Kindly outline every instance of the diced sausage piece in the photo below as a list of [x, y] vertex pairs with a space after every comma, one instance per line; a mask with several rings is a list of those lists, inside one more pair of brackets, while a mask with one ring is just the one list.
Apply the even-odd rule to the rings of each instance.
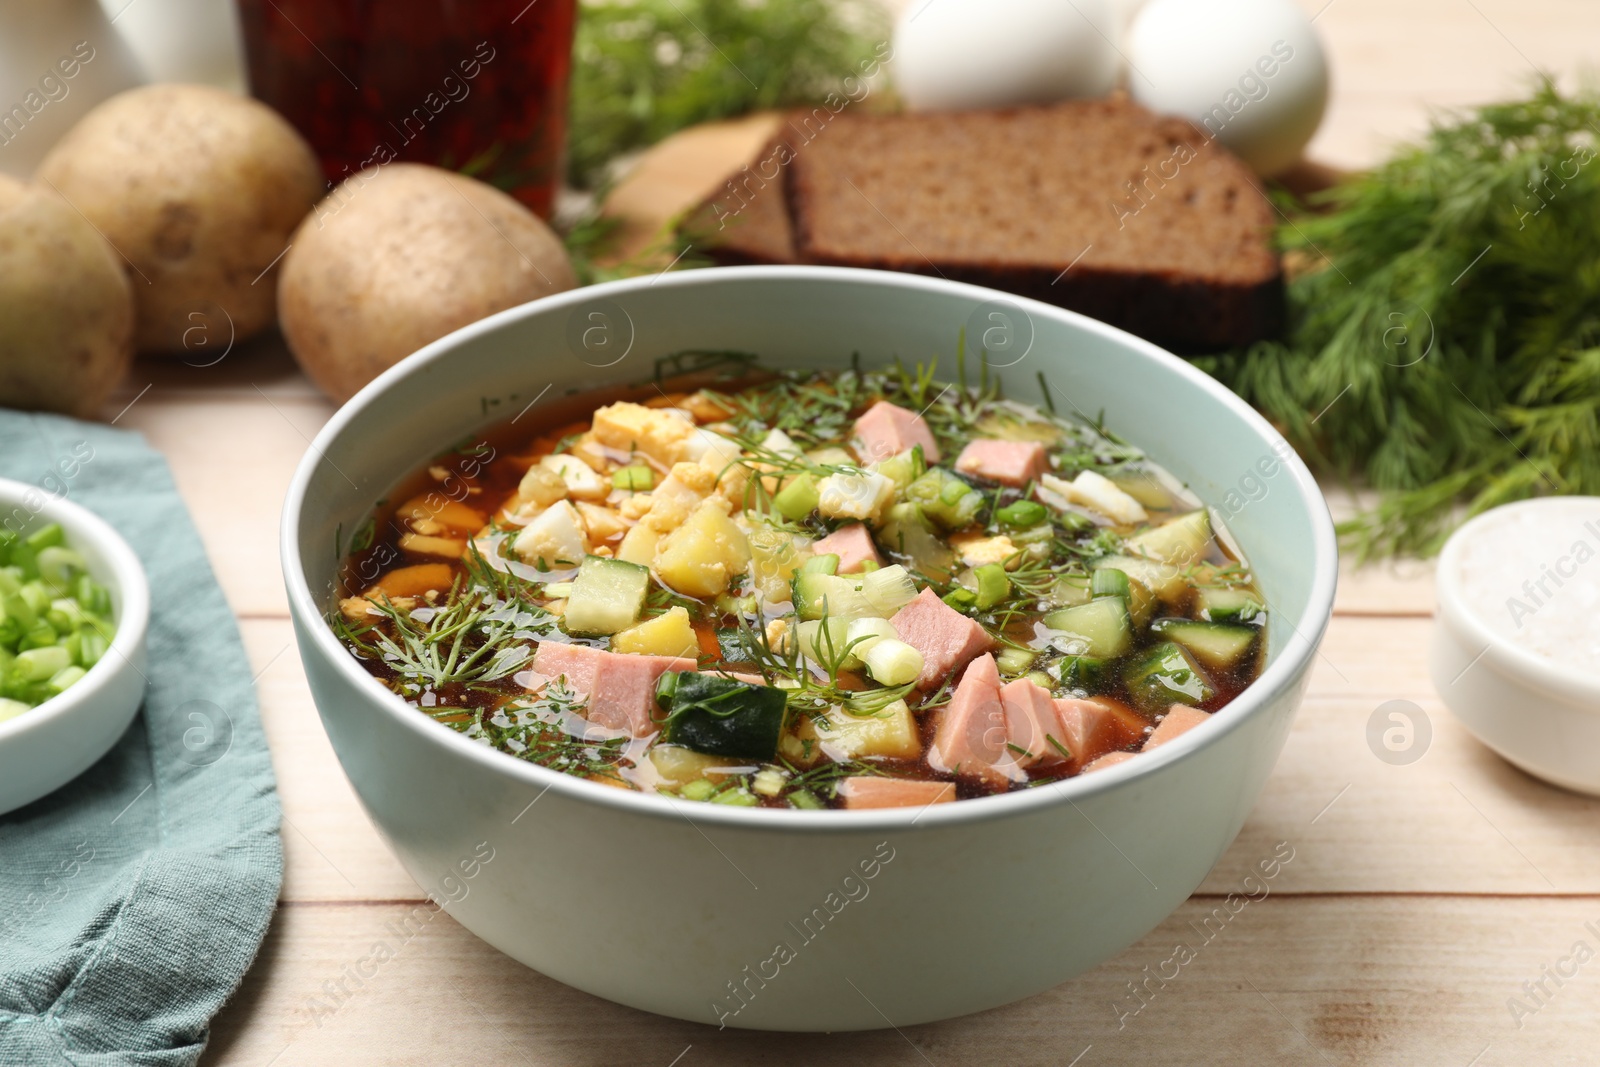
[[816, 555], [835, 554], [840, 558], [838, 573], [843, 574], [860, 572], [863, 564], [869, 561], [882, 566], [883, 561], [866, 526], [861, 523], [854, 523], [843, 527], [813, 543], [810, 548]]
[[1045, 448], [1040, 442], [978, 439], [967, 444], [956, 461], [955, 469], [959, 472], [995, 481], [1005, 485], [1021, 488], [1048, 470]]
[[1136, 753], [1120, 752], [1115, 752], [1103, 756], [1093, 761], [1083, 768], [1082, 773], [1089, 773], [1115, 766], [1134, 758]]
[[593, 689], [595, 677], [601, 661], [608, 654], [599, 649], [584, 645], [577, 645], [556, 641], [540, 641], [530, 669], [550, 681], [563, 676], [567, 687], [576, 693], [587, 696]]
[[646, 737], [658, 731], [660, 726], [654, 719], [656, 685], [661, 675], [668, 670], [693, 672], [698, 668], [694, 659], [649, 655], [618, 654], [606, 652], [599, 664], [585, 717], [609, 729], [625, 731], [635, 737]]
[[1061, 740], [1072, 756], [1067, 768], [1070, 773], [1081, 773], [1088, 765], [1106, 754], [1119, 752], [1138, 742], [1144, 736], [1147, 724], [1144, 719], [1131, 709], [1110, 698], [1054, 700], [1056, 715], [1061, 728]]
[[1178, 737], [1209, 719], [1210, 714], [1182, 704], [1173, 704], [1142, 746], [1142, 751], [1150, 751]]
[[1000, 693], [1007, 725], [1008, 754], [1022, 767], [1037, 765], [1046, 766], [1063, 762], [1062, 748], [1072, 751], [1062, 739], [1063, 731], [1049, 692], [1028, 679], [1017, 679], [1003, 686]]
[[890, 621], [899, 637], [922, 653], [925, 665], [915, 684], [920, 690], [934, 689], [946, 678], [952, 676], [975, 657], [991, 648], [993, 641], [985, 630], [975, 621], [945, 604], [931, 588], [924, 588], [921, 593], [897, 612]]
[[1020, 780], [1026, 776], [1006, 749], [1007, 727], [997, 666], [992, 655], [986, 654], [972, 662], [963, 675], [948, 705], [939, 712], [934, 740], [928, 754], [928, 763], [934, 770], [976, 779], [991, 787], [1002, 786], [1009, 780]]
[[690, 658], [612, 653], [590, 647], [553, 641], [540, 642], [531, 666], [533, 671], [549, 680], [563, 677], [568, 688], [589, 700], [583, 717], [601, 726], [637, 737], [649, 736], [659, 728], [653, 719], [655, 685], [666, 670], [695, 671], [697, 662]]
[[888, 778], [868, 775], [847, 777], [838, 784], [837, 793], [847, 809], [858, 809], [904, 807], [922, 807], [936, 803], [947, 803], [955, 800], [955, 787], [953, 783], [910, 779]]
[[932, 431], [920, 415], [886, 401], [879, 401], [855, 421], [854, 432], [859, 458], [865, 463], [881, 461], [921, 444], [924, 459], [930, 463], [938, 463], [940, 456]]

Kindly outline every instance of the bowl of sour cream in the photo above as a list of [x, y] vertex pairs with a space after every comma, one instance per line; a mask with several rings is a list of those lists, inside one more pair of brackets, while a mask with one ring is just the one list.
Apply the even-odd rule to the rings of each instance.
[[1600, 795], [1600, 497], [1550, 497], [1494, 508], [1462, 526], [1445, 544], [1437, 569], [1438, 612], [1430, 655], [1431, 678], [1444, 703], [1468, 730], [1509, 762], [1535, 776], [1575, 791]]

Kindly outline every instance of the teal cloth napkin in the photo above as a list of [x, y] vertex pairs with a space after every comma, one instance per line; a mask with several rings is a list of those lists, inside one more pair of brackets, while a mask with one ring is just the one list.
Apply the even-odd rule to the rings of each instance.
[[40, 486], [98, 513], [123, 535], [146, 567], [152, 594], [147, 695], [142, 710], [112, 751], [76, 781], [0, 819], [0, 1065], [186, 1065], [196, 1063], [207, 1039], [209, 1020], [235, 988], [254, 957], [274, 912], [282, 875], [278, 801], [249, 669], [237, 628], [164, 460], [137, 434], [61, 417], [0, 411], [0, 475]]

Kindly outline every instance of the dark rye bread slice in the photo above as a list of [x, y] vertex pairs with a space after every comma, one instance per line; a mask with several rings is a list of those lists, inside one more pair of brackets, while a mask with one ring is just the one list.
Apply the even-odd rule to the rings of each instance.
[[722, 186], [686, 217], [678, 230], [718, 265], [771, 265], [797, 262], [787, 204], [786, 174], [794, 152], [789, 138], [782, 133], [770, 140], [756, 158], [728, 178]]
[[803, 262], [909, 271], [973, 282], [1070, 308], [1181, 351], [1198, 352], [1246, 343], [1279, 333], [1283, 320], [1282, 273], [1270, 241], [1275, 214], [1246, 167], [1185, 120], [1159, 117], [1119, 97], [1013, 110], [880, 116], [842, 114], [815, 140], [799, 147], [787, 168], [788, 200], [797, 256]]

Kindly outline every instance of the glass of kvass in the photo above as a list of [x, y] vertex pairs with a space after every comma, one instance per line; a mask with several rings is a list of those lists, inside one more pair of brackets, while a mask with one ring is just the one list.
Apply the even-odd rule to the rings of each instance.
[[238, 0], [252, 94], [283, 114], [312, 144], [332, 185], [364, 169], [396, 161], [427, 163], [470, 174], [491, 183], [548, 219], [560, 183], [576, 0], [258, 0]]

